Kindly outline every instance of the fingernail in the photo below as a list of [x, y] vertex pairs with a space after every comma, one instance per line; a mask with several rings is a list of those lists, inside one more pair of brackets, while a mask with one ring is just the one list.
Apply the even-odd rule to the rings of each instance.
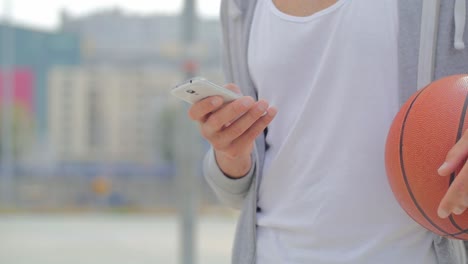
[[463, 205], [466, 207], [468, 207], [468, 196], [465, 196], [463, 200]]
[[267, 114], [266, 113], [266, 109], [267, 110], [263, 105], [259, 105], [258, 104], [257, 109], [263, 112], [264, 114], [263, 115]]
[[450, 213], [443, 209], [440, 209], [439, 207], [437, 214], [438, 212], [438, 216], [441, 218], [446, 218], [448, 217]]
[[243, 101], [241, 102], [243, 106], [248, 107], [249, 107], [253, 104], [252, 100], [249, 99], [249, 98], [245, 98], [241, 100]]
[[446, 169], [447, 169], [449, 165], [448, 162], [444, 162], [440, 168], [439, 167], [438, 172], [441, 176], [441, 172], [442, 172]]
[[277, 111], [277, 109], [275, 108], [270, 108], [269, 116], [273, 117], [274, 116], [276, 115]]
[[458, 207], [454, 209], [453, 212], [454, 214], [458, 215], [462, 214], [465, 210], [464, 208], [462, 209], [463, 208], [458, 208]]
[[219, 98], [214, 98], [211, 100], [211, 104], [214, 106], [217, 106], [221, 101], [221, 99]]

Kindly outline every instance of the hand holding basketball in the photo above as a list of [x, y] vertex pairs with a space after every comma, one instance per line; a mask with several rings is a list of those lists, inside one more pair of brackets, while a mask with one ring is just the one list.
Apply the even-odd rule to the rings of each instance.
[[439, 235], [457, 239], [468, 240], [468, 214], [465, 210], [468, 206], [468, 165], [464, 164], [468, 156], [468, 132], [463, 133], [468, 130], [468, 74], [448, 76], [433, 82], [413, 95], [402, 107], [395, 117], [387, 138], [386, 153], [386, 163], [388, 180], [396, 199], [411, 218], [427, 229]]
[[438, 173], [442, 176], [447, 176], [456, 171], [457, 168], [462, 168], [443, 198], [439, 206], [438, 213], [439, 217], [444, 218], [448, 217], [451, 213], [458, 215], [462, 214], [468, 208], [468, 165], [464, 163], [468, 157], [468, 129], [462, 137], [448, 153], [444, 164], [439, 168]]

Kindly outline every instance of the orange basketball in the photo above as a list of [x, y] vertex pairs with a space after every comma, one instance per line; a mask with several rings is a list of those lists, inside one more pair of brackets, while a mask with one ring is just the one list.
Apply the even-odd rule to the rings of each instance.
[[437, 170], [444, 162], [448, 152], [461, 137], [464, 132], [468, 127], [468, 115], [466, 114], [468, 105], [468, 75], [456, 75], [437, 80], [415, 94], [407, 101], [396, 116], [388, 134], [385, 153], [387, 176], [394, 194], [401, 206], [408, 214], [412, 218], [422, 226], [439, 235], [459, 239], [468, 240], [468, 211], [460, 215], [451, 215], [445, 219], [439, 218], [437, 214], [438, 205], [461, 168], [450, 176], [446, 177], [439, 176]]

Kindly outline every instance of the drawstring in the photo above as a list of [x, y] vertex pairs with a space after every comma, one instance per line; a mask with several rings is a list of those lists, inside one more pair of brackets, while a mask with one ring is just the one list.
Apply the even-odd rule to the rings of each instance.
[[463, 34], [464, 35], [466, 20], [466, 0], [456, 0], [455, 2], [454, 13], [455, 31], [454, 38], [454, 45], [455, 49], [459, 50], [463, 50], [465, 47], [464, 38]]
[[[438, 37], [439, 14], [441, 2], [442, 0], [424, 0], [422, 3], [421, 30], [420, 35], [420, 41], [418, 65], [417, 88], [422, 89], [432, 81], [434, 77], [435, 62], [437, 35]], [[463, 36], [465, 30], [466, 16], [466, 0], [455, 0], [454, 15], [455, 24], [454, 47], [458, 50], [463, 50], [465, 47]]]
[[435, 68], [436, 46], [439, 26], [440, 8], [442, 0], [424, 0], [422, 3], [422, 7], [420, 39], [418, 66], [417, 86], [420, 90], [433, 81]]

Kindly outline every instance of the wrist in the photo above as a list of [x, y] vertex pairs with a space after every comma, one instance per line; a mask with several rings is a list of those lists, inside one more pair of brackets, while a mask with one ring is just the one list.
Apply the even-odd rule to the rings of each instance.
[[241, 178], [249, 174], [252, 166], [252, 159], [250, 154], [236, 157], [231, 157], [219, 152], [214, 151], [216, 161], [220, 169], [226, 176], [230, 178], [237, 179]]

